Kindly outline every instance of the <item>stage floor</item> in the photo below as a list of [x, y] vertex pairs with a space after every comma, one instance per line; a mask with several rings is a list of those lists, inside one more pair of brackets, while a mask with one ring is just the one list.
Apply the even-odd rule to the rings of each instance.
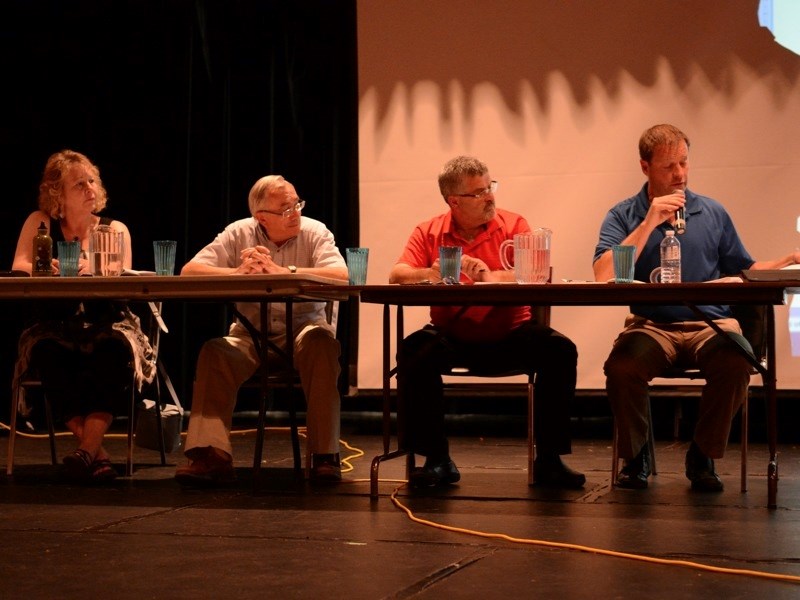
[[[137, 449], [135, 474], [100, 489], [67, 484], [60, 466], [50, 466], [47, 439], [18, 439], [15, 476], [0, 478], [0, 595], [3, 599], [56, 597], [181, 598], [557, 598], [798, 598], [800, 585], [757, 575], [710, 572], [704, 566], [800, 577], [800, 447], [781, 445], [778, 509], [767, 510], [766, 446], [751, 444], [749, 492], [739, 492], [739, 446], [734, 443], [716, 467], [727, 487], [721, 494], [704, 495], [691, 492], [682, 471], [687, 442], [657, 441], [658, 474], [644, 492], [610, 488], [610, 441], [605, 439], [576, 439], [568, 464], [587, 474], [586, 490], [565, 492], [527, 487], [525, 470], [526, 442], [518, 437], [453, 437], [452, 454], [462, 473], [461, 484], [438, 490], [414, 494], [403, 488], [404, 459], [382, 464], [379, 500], [370, 500], [368, 478], [371, 458], [380, 451], [381, 439], [344, 426], [343, 438], [356, 455], [342, 485], [318, 488], [296, 478], [291, 467], [289, 437], [285, 430], [268, 431], [264, 468], [255, 492], [250, 467], [254, 443], [253, 432], [234, 435], [238, 482], [222, 490], [184, 490], [172, 479], [176, 465], [184, 461], [179, 451], [168, 456], [168, 466], [161, 466], [156, 452]], [[124, 455], [124, 436], [108, 442], [114, 458]], [[70, 438], [59, 438], [59, 458], [73, 448]], [[651, 558], [697, 563], [698, 567], [649, 562]], [[390, 499], [394, 491], [399, 502], [425, 523], [416, 522]]]

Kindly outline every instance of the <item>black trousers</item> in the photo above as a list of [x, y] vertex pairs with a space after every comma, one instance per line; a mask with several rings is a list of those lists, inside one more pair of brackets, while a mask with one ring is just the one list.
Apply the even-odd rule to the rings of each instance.
[[577, 359], [577, 349], [573, 342], [552, 328], [529, 321], [513, 331], [502, 341], [487, 343], [465, 343], [450, 339], [431, 325], [406, 337], [401, 344], [398, 353], [398, 391], [404, 404], [404, 414], [400, 416], [403, 448], [436, 460], [449, 456], [449, 446], [445, 429], [445, 407], [443, 391], [442, 373], [455, 366], [468, 368], [474, 372], [500, 371], [504, 368], [518, 368], [536, 374], [534, 431], [538, 454], [567, 454], [571, 452], [570, 409], [575, 394]]
[[89, 351], [68, 348], [53, 339], [43, 339], [34, 346], [31, 355], [31, 367], [37, 370], [42, 379], [43, 389], [53, 407], [55, 416], [68, 420], [76, 416], [84, 416], [93, 412], [105, 412], [116, 416], [125, 411], [130, 399], [132, 380], [131, 349], [124, 339], [109, 337], [95, 341]]

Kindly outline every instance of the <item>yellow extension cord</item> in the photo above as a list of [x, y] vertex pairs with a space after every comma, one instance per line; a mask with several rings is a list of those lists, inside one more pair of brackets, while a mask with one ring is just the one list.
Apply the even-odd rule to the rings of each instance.
[[[800, 577], [762, 571], [719, 567], [691, 561], [660, 558], [616, 551], [569, 543], [513, 537], [505, 534], [479, 531], [447, 525], [416, 517], [413, 512], [398, 499], [398, 492], [404, 488], [407, 482], [403, 480], [389, 480], [381, 479], [382, 482], [403, 482], [400, 486], [394, 489], [390, 497], [393, 504], [407, 515], [412, 522], [447, 531], [490, 539], [497, 539], [513, 543], [577, 551], [662, 565], [683, 567], [703, 571], [723, 574], [748, 576], [762, 579], [800, 584]], [[364, 456], [364, 451], [350, 445], [344, 439], [339, 442], [352, 453], [341, 459], [343, 474], [354, 469], [351, 461]], [[255, 428], [244, 430], [232, 430], [230, 435], [244, 435], [255, 432]], [[47, 434], [30, 434], [17, 432], [20, 437], [38, 438], [47, 437]], [[270, 431], [289, 431], [289, 427], [269, 427]], [[349, 483], [369, 482], [369, 479], [352, 479]], [[107, 437], [127, 437], [127, 434], [107, 434]], [[4, 423], [0, 422], [0, 429], [11, 429]], [[58, 435], [72, 435], [69, 431], [55, 434]], [[305, 437], [305, 429], [300, 427], [299, 432]]]
[[[352, 447], [344, 440], [339, 440], [341, 444], [353, 453], [341, 459], [342, 469], [342, 473], [351, 472], [354, 468], [351, 461], [364, 455], [363, 451], [357, 448]], [[47, 438], [50, 434], [33, 434], [17, 431], [17, 436], [26, 438], [35, 439]], [[255, 433], [256, 429], [245, 429], [241, 430], [231, 430], [231, 435], [243, 435]], [[104, 437], [109, 438], [127, 438], [127, 433], [106, 433]], [[290, 427], [267, 427], [266, 431], [290, 431]], [[69, 437], [73, 435], [70, 431], [66, 431], [54, 433], [56, 437]], [[0, 429], [10, 430], [10, 426], [0, 421]], [[297, 432], [302, 436], [305, 437], [306, 428], [300, 427]], [[181, 432], [181, 437], [186, 437], [186, 432]]]
[[505, 534], [484, 532], [445, 525], [416, 517], [411, 510], [398, 500], [396, 493], [405, 486], [400, 486], [392, 492], [390, 497], [395, 506], [402, 510], [413, 522], [448, 531], [493, 539], [499, 539], [515, 543], [578, 551], [657, 564], [686, 567], [709, 572], [748, 576], [794, 583], [800, 583], [800, 577], [760, 571], [718, 567], [690, 561], [659, 558], [615, 551], [574, 544], [522, 538], [516, 538]]

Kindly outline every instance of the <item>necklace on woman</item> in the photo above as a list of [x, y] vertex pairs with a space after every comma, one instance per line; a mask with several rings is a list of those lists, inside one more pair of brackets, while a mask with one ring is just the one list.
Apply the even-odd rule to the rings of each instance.
[[88, 240], [89, 232], [93, 224], [91, 217], [84, 227], [80, 228], [75, 228], [68, 225], [64, 219], [60, 220], [61, 229], [65, 240], [80, 241], [82, 242]]

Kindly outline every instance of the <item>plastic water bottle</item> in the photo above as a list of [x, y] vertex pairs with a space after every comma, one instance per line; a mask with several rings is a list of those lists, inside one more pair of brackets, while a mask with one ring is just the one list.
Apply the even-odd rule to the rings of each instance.
[[681, 283], [681, 247], [680, 243], [675, 236], [675, 230], [667, 230], [665, 236], [660, 245], [661, 275], [661, 283]]

